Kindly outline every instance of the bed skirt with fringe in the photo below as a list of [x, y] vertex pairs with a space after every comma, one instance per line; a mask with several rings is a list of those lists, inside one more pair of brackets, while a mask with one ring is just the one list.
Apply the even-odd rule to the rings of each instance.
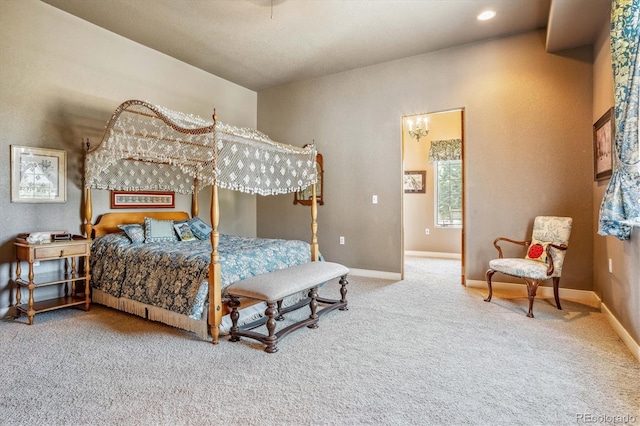
[[92, 302], [110, 307], [125, 312], [191, 332], [195, 333], [198, 337], [204, 340], [208, 339], [209, 333], [206, 315], [201, 319], [193, 319], [188, 316], [163, 309], [129, 299], [116, 297], [95, 288], [92, 288]]
[[[202, 340], [208, 340], [210, 336], [207, 320], [208, 307], [206, 305], [201, 319], [196, 319], [161, 308], [139, 302], [129, 299], [116, 297], [93, 287], [91, 296], [92, 302], [145, 318], [154, 321], [194, 333]], [[247, 307], [239, 311], [240, 317], [238, 323], [240, 326], [248, 324], [263, 318], [266, 307], [266, 303], [262, 302]], [[302, 300], [307, 296], [303, 293], [299, 293], [288, 297], [283, 300], [283, 307], [290, 306]], [[227, 335], [232, 323], [229, 315], [224, 315], [220, 327], [220, 335]]]

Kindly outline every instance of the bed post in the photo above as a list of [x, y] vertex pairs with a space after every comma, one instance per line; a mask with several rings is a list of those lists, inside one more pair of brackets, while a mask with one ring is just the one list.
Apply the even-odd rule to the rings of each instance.
[[85, 219], [84, 228], [85, 234], [87, 239], [91, 239], [92, 231], [92, 209], [91, 188], [87, 187], [85, 191], [85, 207], [84, 211]]
[[311, 226], [312, 233], [311, 246], [311, 261], [319, 261], [319, 251], [317, 237], [317, 207], [316, 186], [315, 182], [312, 186], [312, 194], [311, 215], [312, 219]]
[[195, 178], [194, 181], [194, 187], [192, 195], [191, 213], [191, 217], [193, 218], [198, 216], [199, 212], [198, 205], [199, 205], [198, 198], [199, 186], [199, 182], [197, 178]]
[[[85, 235], [87, 239], [91, 239], [92, 235], [92, 209], [91, 188], [87, 185], [85, 189], [84, 208], [84, 229]], [[90, 149], [90, 141], [88, 137], [86, 140], [86, 147], [84, 159], [85, 165], [84, 169], [86, 175], [86, 168], [87, 170], [86, 161], [87, 154]]]
[[213, 339], [212, 343], [217, 345], [219, 334], [219, 326], [221, 322], [222, 313], [221, 302], [221, 269], [219, 259], [218, 245], [219, 241], [219, 232], [218, 228], [219, 216], [218, 189], [216, 185], [212, 185], [211, 220], [212, 225], [211, 240], [212, 250], [209, 274], [209, 322]]
[[[211, 191], [211, 204], [210, 215], [212, 230], [210, 237], [212, 249], [209, 273], [209, 310], [208, 319], [213, 339], [212, 344], [218, 344], [222, 314], [221, 268], [218, 249], [219, 237], [219, 201], [218, 194], [217, 179], [214, 178]], [[213, 121], [213, 165], [214, 171], [217, 166], [216, 127], [217, 119], [214, 108]]]

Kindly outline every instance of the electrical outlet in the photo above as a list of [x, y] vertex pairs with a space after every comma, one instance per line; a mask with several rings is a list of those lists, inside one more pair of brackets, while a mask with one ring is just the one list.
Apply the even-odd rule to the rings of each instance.
[[339, 241], [340, 245], [344, 245], [345, 243], [345, 238], [344, 236], [340, 236], [339, 239]]
[[430, 230], [431, 229], [427, 228], [425, 230], [425, 235], [430, 235]]
[[609, 273], [613, 273], [613, 269], [612, 258], [609, 258], [608, 261], [608, 267]]
[[34, 268], [35, 267], [40, 265], [40, 261], [34, 261], [33, 264]]
[[373, 195], [372, 198], [372, 204], [376, 204], [378, 203], [378, 199], [377, 195]]

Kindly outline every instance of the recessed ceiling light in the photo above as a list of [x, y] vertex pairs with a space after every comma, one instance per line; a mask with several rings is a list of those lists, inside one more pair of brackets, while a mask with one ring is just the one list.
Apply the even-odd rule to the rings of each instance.
[[496, 16], [496, 12], [491, 10], [488, 10], [481, 13], [477, 16], [477, 19], [482, 21], [491, 19]]

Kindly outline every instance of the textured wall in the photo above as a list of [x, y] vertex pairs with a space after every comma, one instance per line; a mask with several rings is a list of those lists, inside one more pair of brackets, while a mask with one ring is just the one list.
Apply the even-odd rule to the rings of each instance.
[[[38, 230], [65, 229], [77, 233], [81, 232], [82, 138], [89, 137], [96, 143], [114, 109], [123, 101], [129, 99], [142, 99], [174, 109], [205, 116], [210, 115], [215, 107], [221, 120], [231, 124], [256, 127], [257, 94], [133, 42], [36, 0], [0, 1], [0, 131], [0, 157], [2, 162], [0, 179], [0, 316], [11, 303], [9, 284], [14, 256], [12, 241], [18, 233]], [[9, 148], [11, 144], [67, 150], [68, 159], [68, 201], [62, 204], [10, 204]], [[255, 197], [222, 194], [222, 229], [229, 232], [255, 236]], [[94, 219], [108, 208], [108, 191], [94, 194]], [[203, 189], [200, 216], [208, 219], [209, 191]], [[190, 198], [179, 196], [178, 207], [190, 211]]]
[[[635, 228], [629, 241], [624, 242], [612, 237], [605, 237], [597, 235], [599, 212], [600, 205], [609, 180], [593, 183], [594, 235], [594, 257], [593, 261], [594, 275], [594, 289], [603, 302], [638, 344], [640, 344], [640, 228]], [[594, 124], [614, 104], [613, 76], [611, 66], [610, 35], [609, 22], [605, 22], [594, 48], [595, 55], [594, 66], [594, 94], [592, 120]], [[613, 272], [609, 274], [608, 265], [609, 257], [612, 261]]]
[[[496, 254], [491, 242], [499, 235], [525, 240], [530, 234], [535, 215], [567, 215], [576, 219], [564, 271], [563, 287], [592, 290], [593, 226], [591, 129], [592, 111], [592, 49], [587, 47], [550, 55], [544, 51], [544, 30], [516, 36], [472, 44], [270, 89], [258, 93], [258, 128], [275, 138], [292, 144], [301, 145], [315, 139], [324, 156], [326, 179], [326, 204], [319, 209], [320, 249], [329, 260], [341, 261], [353, 268], [401, 272], [401, 218], [402, 188], [401, 116], [465, 107], [466, 175], [466, 250], [468, 279], [483, 281], [488, 262]], [[258, 235], [308, 238], [308, 214], [302, 207], [291, 205], [291, 197], [260, 198], [258, 202]], [[346, 246], [338, 245], [338, 235], [346, 235]], [[372, 194], [379, 195], [379, 204], [371, 205]]]

